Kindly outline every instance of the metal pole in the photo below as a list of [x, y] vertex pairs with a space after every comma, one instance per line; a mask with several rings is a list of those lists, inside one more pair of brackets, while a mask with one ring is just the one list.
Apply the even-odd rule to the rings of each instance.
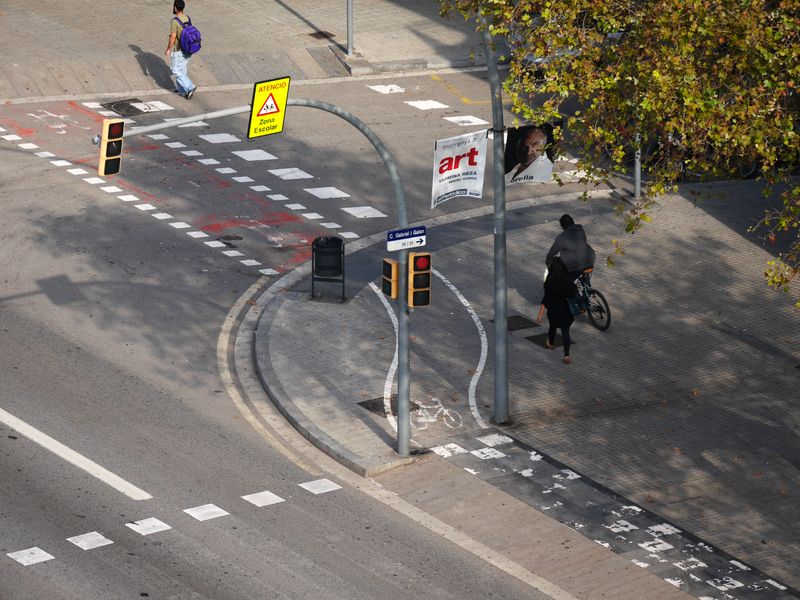
[[492, 101], [493, 125], [494, 200], [494, 310], [495, 332], [495, 377], [494, 388], [495, 392], [492, 421], [497, 424], [507, 424], [509, 420], [508, 395], [508, 354], [507, 321], [506, 226], [503, 109], [500, 82], [490, 34], [486, 25], [482, 30]]
[[[400, 290], [398, 328], [398, 428], [397, 453], [404, 458], [410, 455], [410, 336], [409, 315], [406, 292], [408, 249], [403, 249], [399, 256], [399, 284]], [[380, 156], [388, 171], [395, 193], [399, 229], [408, 228], [408, 221], [405, 197], [396, 165], [387, 148], [376, 134], [362, 121], [350, 113], [326, 102], [308, 99], [288, 98], [287, 105], [302, 106], [324, 110], [338, 116], [354, 126], [369, 140]], [[250, 112], [252, 107], [248, 105], [170, 121], [165, 123], [129, 129], [124, 132], [124, 137], [141, 134], [199, 121]], [[99, 136], [95, 136], [98, 140], [94, 143], [99, 144]]]
[[[404, 458], [410, 455], [410, 349], [409, 339], [410, 335], [409, 316], [406, 294], [406, 288], [408, 249], [400, 251], [399, 262], [399, 282], [398, 349], [398, 422], [397, 453]], [[388, 150], [378, 137], [368, 126], [355, 116], [331, 104], [314, 100], [289, 98], [287, 104], [322, 109], [342, 118], [357, 128], [374, 146], [387, 168], [395, 193], [398, 218], [398, 228], [408, 228], [407, 212], [405, 198], [396, 165]]]
[[348, 57], [352, 55], [353, 51], [353, 0], [347, 0], [347, 46], [346, 53]]
[[634, 175], [634, 200], [638, 201], [640, 199], [641, 191], [641, 135], [637, 132], [635, 136], [636, 148], [635, 152]]

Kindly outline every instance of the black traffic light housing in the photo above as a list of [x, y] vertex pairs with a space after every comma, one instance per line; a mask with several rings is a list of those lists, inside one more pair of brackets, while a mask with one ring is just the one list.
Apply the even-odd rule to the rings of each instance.
[[98, 166], [98, 171], [99, 175], [104, 176], [113, 175], [119, 173], [121, 166], [121, 158], [123, 142], [124, 128], [124, 119], [104, 119], [102, 129], [100, 148], [100, 158]]
[[408, 284], [407, 302], [409, 307], [418, 307], [430, 305], [431, 299], [431, 254], [428, 252], [409, 252], [408, 257]]
[[384, 257], [383, 262], [382, 292], [390, 298], [395, 299], [399, 297], [399, 264], [396, 260]]

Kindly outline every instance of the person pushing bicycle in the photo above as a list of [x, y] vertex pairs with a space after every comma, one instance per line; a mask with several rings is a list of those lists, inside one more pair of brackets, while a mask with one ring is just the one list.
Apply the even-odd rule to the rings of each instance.
[[546, 264], [549, 268], [554, 258], [558, 255], [573, 278], [578, 278], [583, 271], [593, 267], [596, 255], [592, 247], [588, 244], [586, 234], [582, 225], [576, 224], [570, 214], [565, 214], [560, 217], [559, 222], [563, 230], [556, 238], [546, 256]]

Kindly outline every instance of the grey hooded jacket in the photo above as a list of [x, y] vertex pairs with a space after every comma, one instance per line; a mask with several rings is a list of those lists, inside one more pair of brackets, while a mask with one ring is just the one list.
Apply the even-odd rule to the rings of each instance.
[[573, 224], [557, 236], [546, 257], [546, 264], [549, 265], [555, 256], [559, 255], [565, 266], [570, 272], [579, 271], [587, 268], [593, 266], [596, 257], [595, 252], [588, 243], [585, 232], [581, 224]]

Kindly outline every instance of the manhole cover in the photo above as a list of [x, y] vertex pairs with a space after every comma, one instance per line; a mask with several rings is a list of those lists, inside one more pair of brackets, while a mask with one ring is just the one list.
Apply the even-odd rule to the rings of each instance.
[[[387, 416], [383, 397], [358, 402], [358, 405], [381, 417], [386, 418]], [[390, 403], [392, 414], [397, 415], [397, 396], [392, 394]], [[410, 405], [410, 411], [415, 411], [419, 410], [420, 406], [411, 400]]]
[[315, 39], [332, 39], [336, 37], [335, 34], [331, 34], [330, 32], [324, 31], [318, 31], [313, 33], [307, 34], [311, 37]]
[[516, 331], [536, 327], [539, 325], [536, 322], [521, 315], [514, 315], [507, 318], [507, 331]]
[[129, 117], [142, 114], [146, 111], [141, 108], [134, 105], [137, 104], [141, 105], [142, 101], [137, 98], [128, 98], [130, 99], [117, 100], [102, 104], [103, 107], [118, 114], [123, 117]]

